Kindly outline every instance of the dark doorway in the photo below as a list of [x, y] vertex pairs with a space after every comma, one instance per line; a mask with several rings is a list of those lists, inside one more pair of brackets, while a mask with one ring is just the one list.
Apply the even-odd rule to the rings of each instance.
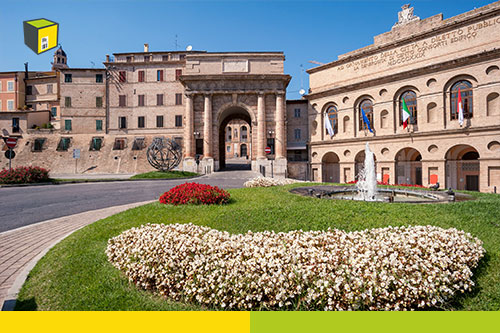
[[466, 175], [466, 190], [473, 191], [479, 191], [479, 176], [475, 175]]

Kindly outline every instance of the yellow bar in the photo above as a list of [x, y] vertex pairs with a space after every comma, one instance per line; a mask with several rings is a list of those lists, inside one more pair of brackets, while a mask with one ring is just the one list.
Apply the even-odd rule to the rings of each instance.
[[0, 313], [0, 326], [3, 332], [26, 332], [35, 333], [48, 332], [52, 333], [101, 332], [139, 333], [144, 332], [171, 332], [188, 333], [192, 332], [215, 333], [250, 333], [250, 312], [213, 312], [207, 311], [205, 312], [4, 312]]

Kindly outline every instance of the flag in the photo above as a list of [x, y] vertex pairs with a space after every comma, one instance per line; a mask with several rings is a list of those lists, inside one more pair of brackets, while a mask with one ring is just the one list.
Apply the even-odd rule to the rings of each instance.
[[364, 111], [364, 110], [361, 106], [362, 116], [363, 120], [367, 126], [369, 131], [372, 133], [373, 133], [373, 130], [372, 130], [370, 122]]
[[459, 125], [462, 126], [463, 124], [464, 116], [463, 112], [463, 108], [461, 96], [460, 87], [458, 90], [458, 98], [457, 109]]
[[330, 136], [334, 136], [334, 130], [331, 123], [330, 119], [327, 112], [325, 122], [325, 128], [327, 129], [328, 133]]
[[408, 120], [411, 116], [411, 114], [408, 109], [408, 108], [404, 99], [402, 99], [402, 113], [403, 129], [405, 129], [406, 128], [408, 124]]

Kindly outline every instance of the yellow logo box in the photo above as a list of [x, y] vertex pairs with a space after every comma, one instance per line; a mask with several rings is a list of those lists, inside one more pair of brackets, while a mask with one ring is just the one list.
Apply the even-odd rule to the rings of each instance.
[[42, 18], [41, 19], [31, 20], [23, 22], [24, 30], [24, 36], [25, 44], [37, 54], [40, 54], [54, 48], [58, 45], [58, 31], [59, 27], [58, 23]]

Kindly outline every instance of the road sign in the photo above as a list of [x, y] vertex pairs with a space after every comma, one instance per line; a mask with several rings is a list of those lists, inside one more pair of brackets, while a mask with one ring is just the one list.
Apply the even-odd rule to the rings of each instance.
[[80, 157], [81, 150], [79, 149], [73, 149], [73, 158], [75, 159], [79, 159]]
[[8, 150], [6, 150], [5, 153], [5, 157], [9, 159], [13, 159], [15, 156], [16, 155], [14, 151], [10, 149]]
[[267, 154], [270, 154], [271, 152], [271, 147], [267, 146], [265, 149], [265, 153]]
[[5, 139], [5, 142], [8, 147], [8, 148], [13, 149], [17, 144], [17, 138], [14, 138], [10, 137]]

